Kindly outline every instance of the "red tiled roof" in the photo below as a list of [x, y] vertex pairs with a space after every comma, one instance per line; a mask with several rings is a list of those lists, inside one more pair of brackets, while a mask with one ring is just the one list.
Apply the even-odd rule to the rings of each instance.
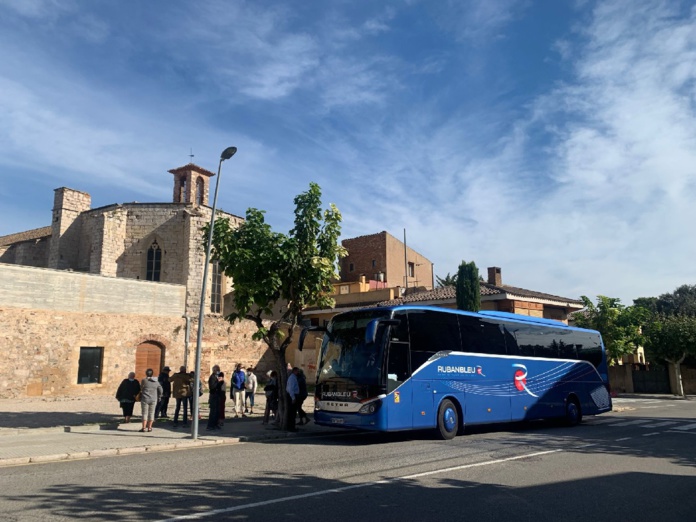
[[193, 170], [210, 177], [215, 176], [216, 174], [193, 163], [188, 164], [174, 169], [172, 169], [167, 172], [174, 174], [182, 174], [188, 171]]
[[[480, 296], [490, 296], [499, 295], [511, 298], [517, 297], [522, 298], [530, 298], [567, 304], [574, 304], [581, 307], [583, 303], [579, 300], [562, 297], [505, 285], [497, 286], [484, 282], [480, 282]], [[453, 286], [446, 286], [427, 291], [413, 293], [388, 301], [384, 301], [377, 304], [381, 306], [387, 306], [423, 302], [456, 299], [456, 288]]]
[[5, 246], [20, 242], [34, 240], [49, 237], [52, 235], [52, 226], [48, 226], [8, 235], [0, 237], [0, 246]]

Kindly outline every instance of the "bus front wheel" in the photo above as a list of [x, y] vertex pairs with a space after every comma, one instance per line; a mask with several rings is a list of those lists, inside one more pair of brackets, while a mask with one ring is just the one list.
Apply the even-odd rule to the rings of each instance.
[[582, 414], [579, 402], [575, 397], [569, 397], [566, 401], [565, 422], [567, 426], [576, 426], [580, 424], [582, 420]]
[[438, 420], [437, 424], [440, 437], [446, 440], [452, 440], [456, 435], [458, 430], [459, 422], [457, 410], [454, 404], [448, 399], [444, 399], [440, 405], [438, 411]]

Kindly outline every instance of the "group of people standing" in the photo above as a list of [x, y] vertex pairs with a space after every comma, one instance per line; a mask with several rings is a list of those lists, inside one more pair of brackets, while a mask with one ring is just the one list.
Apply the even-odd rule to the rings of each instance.
[[[142, 432], [151, 432], [154, 419], [159, 417], [168, 418], [167, 411], [171, 396], [176, 400], [173, 422], [174, 427], [179, 426], [179, 416], [182, 412], [183, 427], [188, 426], [189, 410], [193, 416], [193, 407], [195, 375], [193, 371], [187, 372], [185, 366], [181, 366], [179, 371], [170, 376], [171, 369], [166, 365], [156, 379], [152, 369], [147, 369], [145, 378], [140, 382], [135, 379], [135, 372], [130, 372], [127, 378], [122, 381], [116, 393], [116, 398], [120, 403], [126, 423], [130, 422], [135, 402], [140, 402], [142, 410]], [[230, 379], [230, 399], [234, 404], [234, 418], [245, 417], [254, 413], [255, 397], [258, 386], [258, 381], [252, 366], [244, 370], [242, 363], [237, 363]], [[302, 407], [308, 395], [305, 375], [301, 369], [289, 367], [286, 391], [289, 408], [288, 429], [294, 432], [298, 415], [300, 425], [309, 423], [309, 417]], [[220, 369], [219, 365], [214, 365], [208, 381], [209, 403], [209, 416], [206, 429], [209, 431], [219, 429], [224, 425], [227, 390], [225, 375]], [[266, 406], [262, 422], [267, 425], [272, 415], [278, 424], [277, 410], [281, 389], [277, 371], [269, 371], [269, 380], [265, 387]], [[203, 394], [202, 385], [199, 380], [199, 396]]]
[[[241, 363], [237, 363], [230, 379], [230, 398], [234, 404], [234, 418], [245, 417], [249, 414], [253, 414], [254, 400], [258, 385], [258, 381], [253, 367], [244, 369]], [[206, 430], [210, 431], [222, 428], [225, 418], [225, 407], [227, 395], [227, 385], [225, 381], [225, 374], [221, 371], [219, 365], [214, 365], [208, 381], [210, 411]]]
[[158, 379], [154, 377], [154, 371], [151, 369], [147, 369], [145, 378], [139, 382], [135, 379], [135, 372], [130, 372], [127, 378], [123, 380], [118, 389], [116, 394], [116, 398], [119, 402], [123, 411], [124, 417], [126, 423], [130, 422], [135, 402], [141, 402], [142, 420], [142, 428], [138, 431], [143, 432], [151, 432], [157, 406], [161, 401], [163, 394], [163, 389]]

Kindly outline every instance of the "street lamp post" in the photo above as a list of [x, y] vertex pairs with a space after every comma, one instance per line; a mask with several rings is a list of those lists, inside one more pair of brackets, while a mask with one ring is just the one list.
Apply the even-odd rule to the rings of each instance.
[[210, 225], [207, 243], [201, 294], [199, 314], [195, 366], [195, 377], [193, 397], [195, 406], [192, 415], [192, 428], [193, 426], [192, 438], [197, 440], [199, 428], [199, 407], [201, 376], [201, 354], [202, 350], [201, 346], [203, 330], [206, 290], [209, 264], [210, 260], [213, 231], [215, 222], [216, 204], [220, 179], [222, 162], [232, 157], [237, 151], [237, 147], [228, 147], [222, 153], [220, 157], [211, 215]]

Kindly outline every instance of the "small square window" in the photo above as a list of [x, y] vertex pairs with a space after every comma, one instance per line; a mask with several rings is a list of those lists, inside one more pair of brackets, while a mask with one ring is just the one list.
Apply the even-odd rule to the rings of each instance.
[[90, 384], [101, 383], [102, 379], [102, 371], [103, 351], [103, 347], [81, 347], [78, 368], [77, 384]]

